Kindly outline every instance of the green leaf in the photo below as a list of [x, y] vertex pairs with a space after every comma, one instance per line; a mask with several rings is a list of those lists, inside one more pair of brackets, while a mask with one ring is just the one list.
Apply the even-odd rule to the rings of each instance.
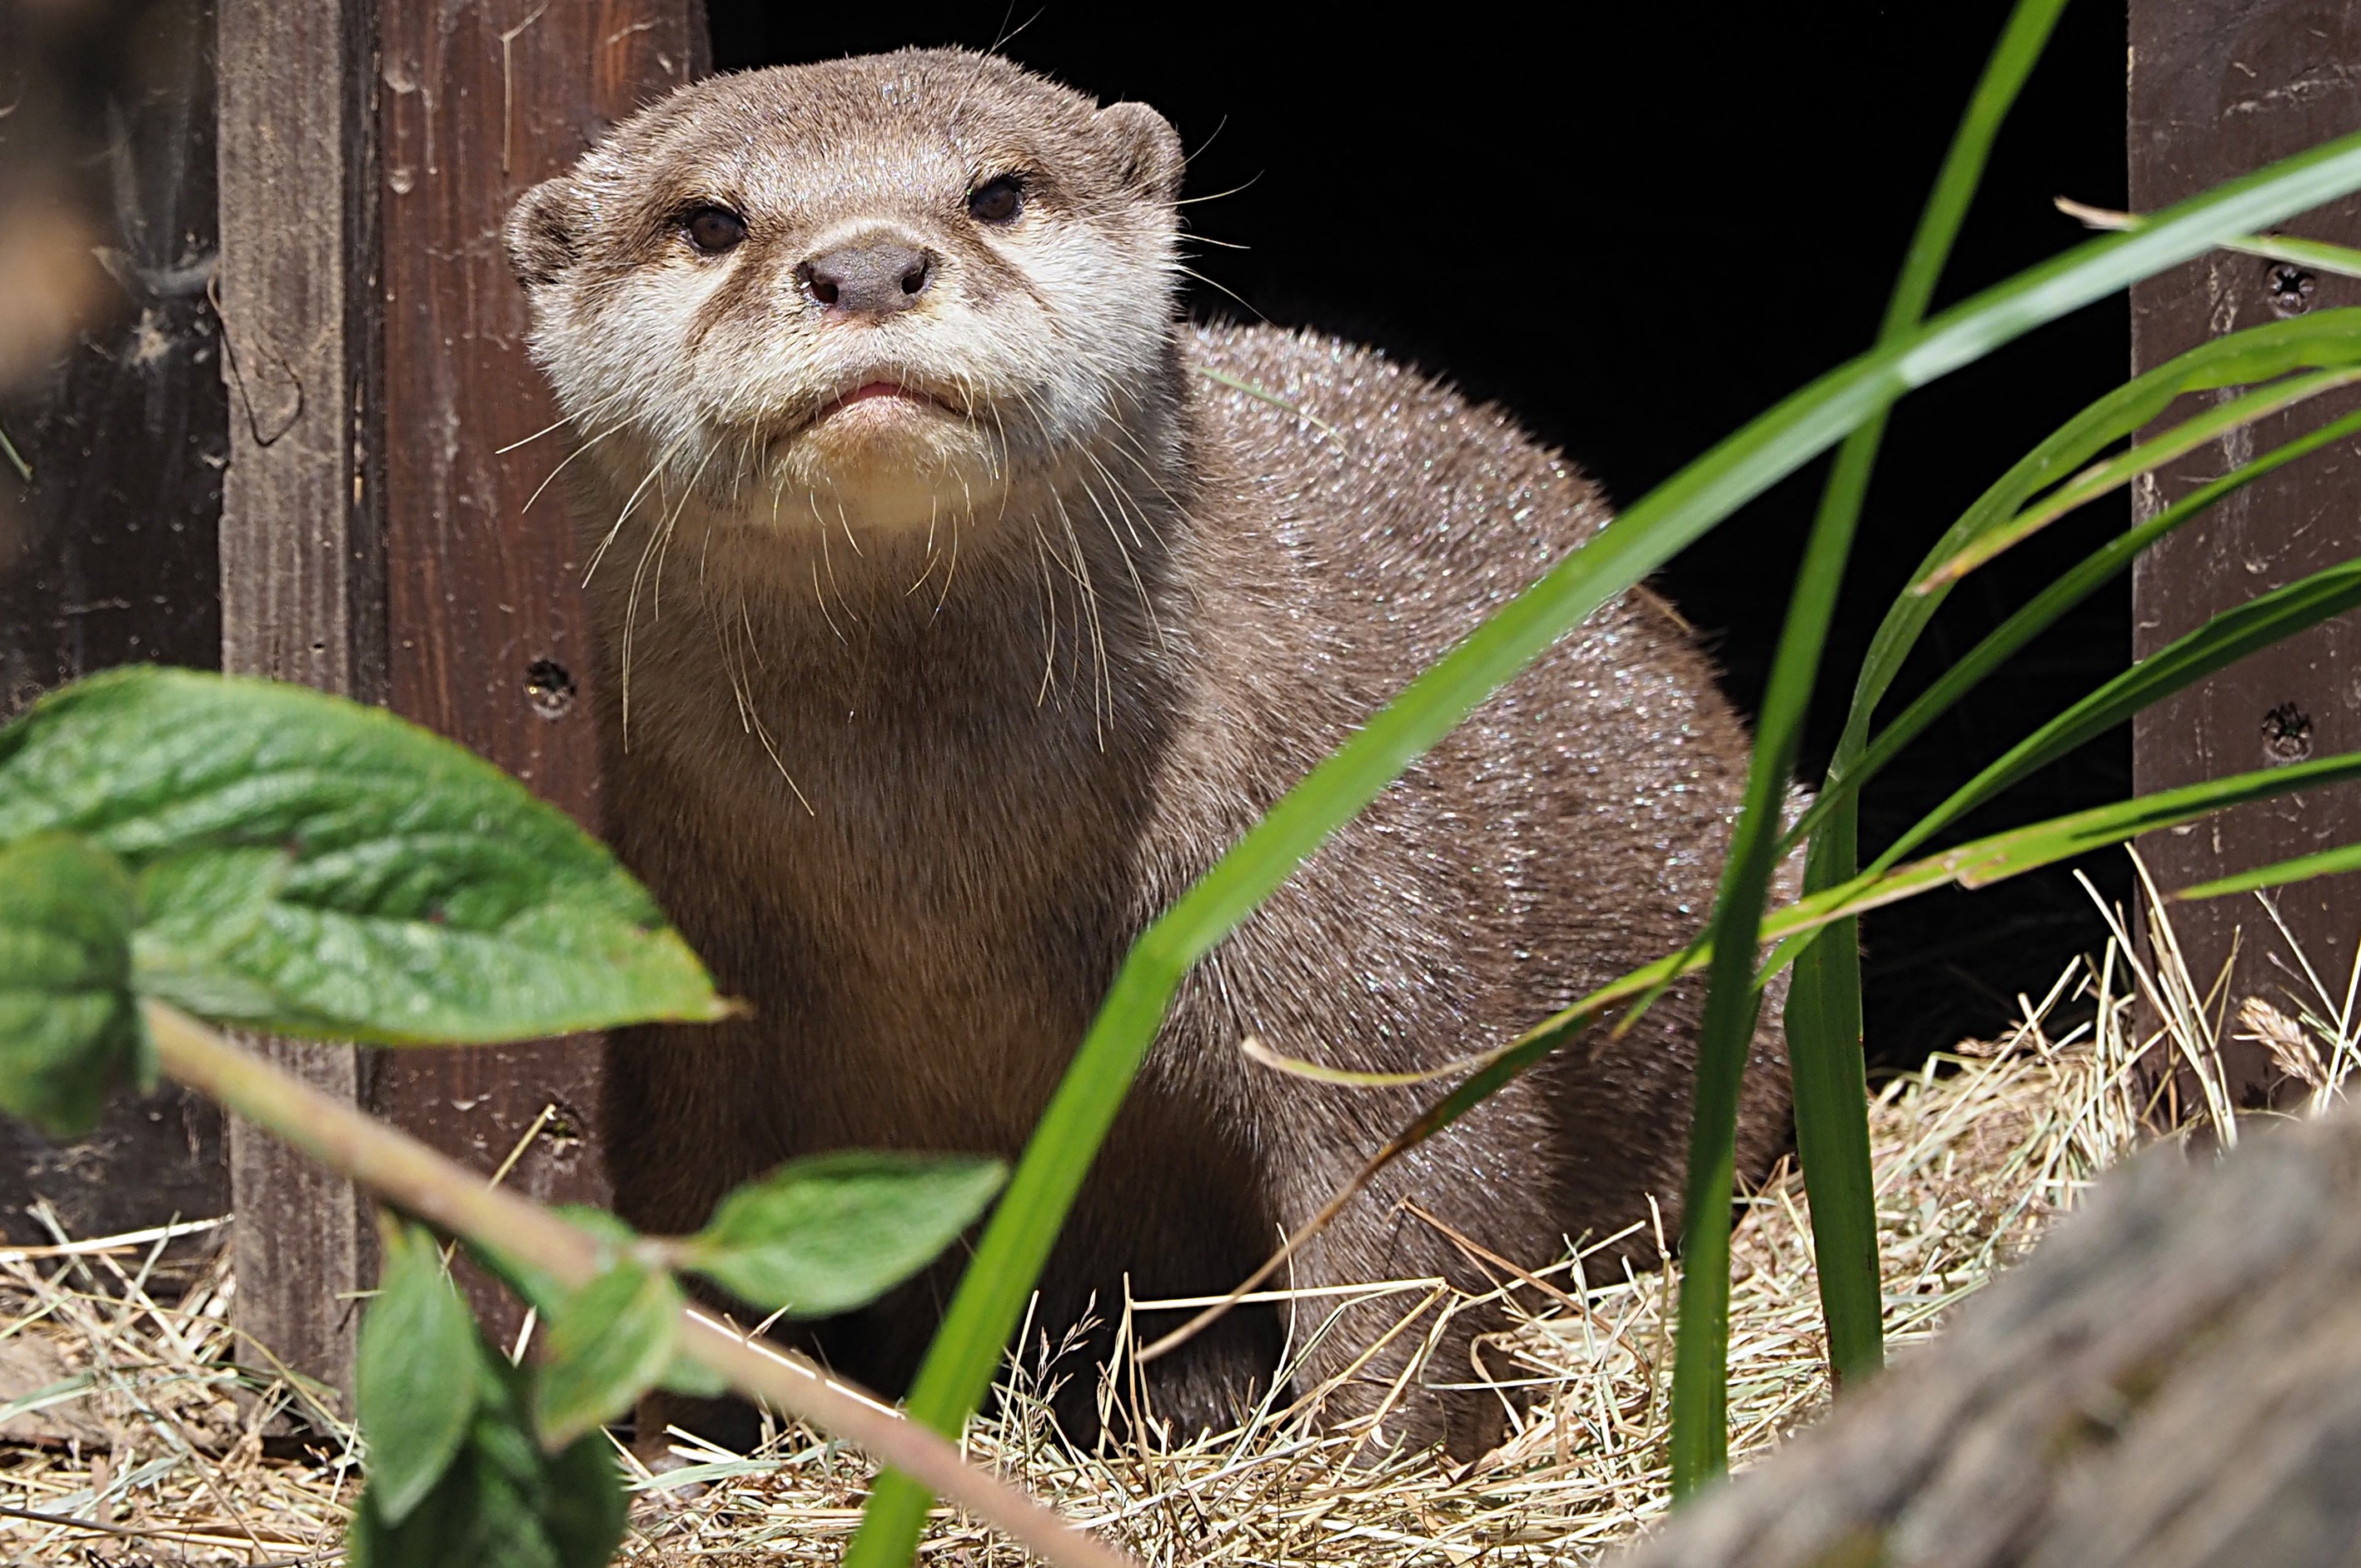
[[1798, 956], [1786, 1006], [1792, 1089], [1798, 1111], [1798, 1150], [1810, 1200], [1816, 1266], [1828, 1331], [1830, 1372], [1839, 1392], [1855, 1387], [1880, 1371], [1883, 1362], [1882, 1277], [1876, 1224], [1865, 1069], [1859, 945], [1850, 922]]
[[[1734, 1179], [1735, 1126], [1745, 1066], [1763, 999], [1755, 962], [1758, 933], [1781, 847], [1781, 819], [1832, 615], [1883, 428], [1883, 410], [1854, 430], [1839, 452], [1806, 545], [1763, 702], [1746, 788], [1708, 932], [1715, 952], [1699, 1033], [1683, 1235], [1684, 1269], [1672, 1409], [1672, 1484], [1683, 1497], [1726, 1468], [1729, 1213]], [[1811, 976], [1788, 1043], [1800, 1150], [1815, 1184], [1814, 1223], [1831, 1364], [1839, 1377], [1866, 1376], [1883, 1364], [1882, 1301], [1868, 1166], [1866, 1091], [1854, 1001], [1830, 994], [1828, 985], [1858, 977], [1825, 965]], [[2065, 0], [2020, 0], [1988, 61], [1926, 207], [1880, 331], [1881, 346], [1904, 339], [1918, 325], [1960, 227], [1999, 126], [2038, 58]]]
[[2178, 901], [2199, 901], [2235, 894], [2289, 884], [2316, 878], [2361, 871], [2361, 842], [2295, 857], [2180, 890], [2170, 896]]
[[216, 1020], [302, 1035], [392, 1044], [508, 1041], [650, 1019], [711, 1020], [726, 1012], [701, 967], [642, 889], [574, 822], [468, 751], [389, 714], [297, 686], [140, 665], [92, 677], [47, 696], [0, 733], [0, 844], [61, 828], [85, 834], [120, 857], [137, 876], [141, 927], [133, 942], [138, 989]]
[[2361, 778], [2361, 751], [2231, 775], [2119, 801], [1990, 836], [1890, 870], [1872, 870], [1842, 886], [1810, 894], [1776, 913], [1763, 926], [1766, 941], [1813, 928], [1832, 919], [1892, 903], [1950, 883], [1971, 891], [2146, 834], [2190, 823], [2239, 805]]
[[[2251, 235], [2223, 239], [2220, 248], [2265, 258], [2286, 261], [2334, 276], [2361, 278], [2361, 251], [2339, 245], [2282, 235], [2266, 236]], [[2127, 233], [2146, 226], [2147, 220], [2138, 214], [2094, 207], [2061, 197], [2054, 199], [2059, 210], [2095, 229]]]
[[606, 1568], [624, 1538], [628, 1507], [616, 1461], [603, 1435], [593, 1431], [546, 1460], [544, 1468], [545, 1488], [540, 1508], [540, 1522], [560, 1568]]
[[718, 1398], [731, 1393], [731, 1384], [721, 1375], [682, 1352], [675, 1354], [664, 1368], [655, 1386], [667, 1391], [694, 1398]]
[[92, 1130], [109, 1093], [124, 1082], [151, 1079], [146, 1036], [130, 986], [130, 937], [134, 914], [131, 883], [120, 862], [102, 850], [71, 835], [46, 834], [0, 850], [0, 1110], [30, 1122], [53, 1137], [72, 1137]]
[[[503, 1281], [544, 1321], [554, 1321], [567, 1300], [567, 1288], [545, 1270], [472, 1241], [467, 1244], [471, 1256]], [[560, 1205], [553, 1212], [603, 1243], [602, 1267], [609, 1265], [640, 1238], [638, 1233], [613, 1212], [589, 1206]], [[675, 1354], [659, 1379], [660, 1387], [693, 1398], [717, 1398], [730, 1391], [727, 1380], [685, 1354]]]
[[368, 1308], [358, 1338], [355, 1368], [355, 1407], [368, 1447], [368, 1482], [378, 1515], [389, 1525], [400, 1524], [431, 1494], [456, 1457], [475, 1410], [477, 1379], [461, 1374], [477, 1355], [478, 1334], [473, 1317], [444, 1271], [438, 1246], [430, 1233], [414, 1223], [392, 1223], [382, 1227], [384, 1260], [379, 1290]]
[[[544, 1321], [553, 1321], [571, 1295], [567, 1287], [547, 1269], [514, 1257], [471, 1238], [465, 1243], [471, 1255], [493, 1272]], [[552, 1212], [600, 1243], [600, 1269], [610, 1267], [641, 1236], [631, 1226], [611, 1212], [587, 1205], [559, 1205]]]
[[828, 1316], [864, 1304], [928, 1264], [979, 1216], [1004, 1182], [1005, 1169], [997, 1160], [849, 1150], [796, 1160], [724, 1197], [707, 1228], [682, 1242], [681, 1263], [753, 1305], [799, 1317]]
[[660, 1381], [676, 1354], [685, 1296], [670, 1273], [627, 1256], [618, 1260], [566, 1299], [552, 1319], [544, 1363], [534, 1387], [534, 1420], [544, 1447], [554, 1452], [629, 1409], [641, 1394]]
[[[1882, 1363], [1873, 1205], [1868, 1157], [1857, 922], [1848, 917], [1784, 944], [1772, 963], [1795, 962], [1786, 1016], [1800, 1157], [1814, 1194], [1812, 1216], [1832, 1369], [1842, 1385]], [[2216, 480], [2104, 546], [2046, 588], [1919, 696], [1873, 743], [1866, 738], [1876, 707], [1949, 587], [1946, 579], [1930, 594], [1905, 592], [1885, 617], [1859, 674], [1853, 704], [1817, 800], [1784, 842], [1811, 835], [1805, 889], [1816, 894], [1846, 883], [1858, 872], [1858, 793], [1899, 751], [2017, 650], [2117, 574], [2150, 544], [2251, 480], [2356, 429], [2359, 415], [2291, 442]], [[2183, 391], [2210, 390], [2312, 369], [2329, 377], [2361, 360], [2361, 321], [2321, 314], [2213, 341], [2151, 371], [2087, 408], [1998, 480], [1932, 549], [1915, 577], [1935, 579], [1942, 565], [2004, 532], [2013, 541], [2165, 459], [2173, 437], [2071, 477], [2045, 499], [2021, 511], [2030, 498], [2162, 411]], [[2257, 419], [2276, 394], [2259, 394], [2199, 417], [2224, 429]], [[1874, 444], [1880, 426], [1872, 421], [1850, 437], [1823, 506], [1839, 503], [1853, 444]], [[1719, 1464], [1713, 1436], [1684, 1449], [1684, 1469], [1710, 1475]], [[1687, 1429], [1720, 1426], [1693, 1392]], [[2180, 440], [2201, 439], [2202, 433], [2182, 426]]]
[[[1290, 792], [1135, 943], [1035, 1132], [910, 1390], [910, 1415], [938, 1432], [955, 1433], [984, 1393], [1082, 1182], [1190, 967], [1253, 912], [1323, 842], [1494, 691], [1595, 609], [1898, 398], [2079, 307], [2201, 253], [2224, 236], [2261, 228], [2361, 188], [2361, 133], [2307, 151], [2158, 214], [2142, 231], [2092, 241], [1946, 311], [1917, 331], [1837, 368], [1741, 429], [1623, 513], [1420, 675]], [[915, 1548], [928, 1503], [923, 1486], [889, 1472], [873, 1493], [846, 1568], [900, 1568]]]
[[626, 1507], [616, 1465], [602, 1434], [588, 1433], [554, 1456], [544, 1452], [524, 1421], [531, 1396], [526, 1377], [478, 1338], [467, 1361], [445, 1369], [448, 1376], [474, 1389], [475, 1409], [462, 1449], [423, 1503], [397, 1521], [383, 1515], [375, 1476], [361, 1496], [347, 1538], [348, 1561], [357, 1568], [453, 1568], [459, 1564], [497, 1564], [500, 1568], [605, 1568], [623, 1536]]

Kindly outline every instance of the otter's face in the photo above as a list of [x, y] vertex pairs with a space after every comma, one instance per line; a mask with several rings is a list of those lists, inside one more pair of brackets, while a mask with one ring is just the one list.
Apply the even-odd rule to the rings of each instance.
[[1175, 313], [1174, 205], [1182, 158], [1170, 125], [1137, 103], [1104, 107], [996, 59], [953, 51], [911, 52], [713, 79], [684, 89], [625, 123], [571, 172], [526, 192], [508, 223], [510, 256], [531, 297], [533, 349], [577, 431], [622, 484], [660, 471], [675, 494], [684, 480], [736, 517], [762, 526], [925, 530], [945, 517], [989, 518], [1027, 486], [1063, 484], [1147, 416], [1141, 391], [1168, 386]]

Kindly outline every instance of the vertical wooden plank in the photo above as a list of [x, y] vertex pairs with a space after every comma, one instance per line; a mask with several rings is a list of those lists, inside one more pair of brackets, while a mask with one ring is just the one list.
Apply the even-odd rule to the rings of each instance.
[[[0, 460], [0, 722], [47, 690], [106, 666], [144, 660], [212, 668], [220, 657], [215, 539], [227, 436], [217, 329], [205, 295], [215, 251], [214, 18], [211, 0], [166, 0], [141, 12], [127, 34], [107, 16], [78, 17], [0, 7], [0, 232], [51, 244], [49, 265], [71, 264], [79, 277], [62, 291], [84, 305], [42, 363], [0, 366], [0, 430], [16, 457]], [[0, 1117], [0, 1234], [16, 1242], [47, 1239], [26, 1210], [43, 1201], [73, 1234], [99, 1235], [228, 1208], [219, 1114], [202, 1098], [169, 1087], [151, 1101], [114, 1103], [91, 1138], [54, 1145], [16, 1119]], [[34, 289], [17, 268], [46, 269], [18, 248], [0, 270], [0, 291]], [[69, 82], [104, 82], [112, 115], [70, 97]]]
[[[392, 707], [501, 764], [596, 831], [598, 821], [598, 762], [580, 561], [560, 493], [526, 504], [565, 451], [552, 404], [524, 350], [524, 302], [506, 266], [500, 236], [508, 207], [527, 186], [562, 170], [612, 121], [702, 71], [708, 45], [697, 0], [604, 0], [598, 4], [505, 0], [459, 10], [430, 0], [381, 0], [382, 258], [386, 330], [387, 532]], [[401, 1125], [478, 1169], [494, 1170], [540, 1126], [507, 1180], [546, 1201], [604, 1201], [603, 1174], [589, 1135], [596, 1124], [600, 1058], [594, 1040], [579, 1038], [511, 1047], [387, 1054], [373, 1067], [372, 1104]], [[505, 1310], [480, 1289], [479, 1306]]]
[[[382, 609], [367, 463], [373, 416], [368, 213], [370, 124], [365, 114], [371, 0], [220, 0], [219, 288], [231, 401], [231, 459], [225, 481], [220, 536], [224, 665], [374, 701], [383, 695]], [[360, 1208], [349, 1185], [254, 1129], [234, 1122], [229, 1138], [239, 1328], [287, 1365], [341, 1387], [348, 1385], [354, 1324], [350, 1293], [364, 1285], [370, 1256]], [[259, 1048], [316, 1086], [345, 1099], [359, 1096], [359, 1054], [348, 1047], [259, 1042]]]
[[[2133, 0], [2130, 9], [2129, 175], [2133, 205], [2149, 211], [2361, 125], [2361, 11], [2347, 0]], [[2251, 487], [2149, 552], [2134, 573], [2135, 655], [2143, 658], [2222, 609], [2361, 553], [2361, 443], [2345, 442]], [[2141, 792], [2361, 747], [2361, 617], [2347, 616], [2248, 660], [2135, 722], [2135, 777]], [[2214, 335], [2332, 305], [2361, 304], [2361, 283], [2219, 252], [2133, 290], [2134, 365], [2144, 370]], [[2259, 804], [2206, 824], [2143, 839], [2140, 852], [2165, 890], [2361, 837], [2361, 786]], [[2200, 986], [2210, 986], [2237, 945], [2227, 1003], [2257, 993], [2282, 1004], [2291, 990], [2317, 1007], [2292, 954], [2253, 899], [2228, 899], [2175, 909], [2171, 922]], [[2304, 883], [2274, 895], [2290, 933], [2333, 993], [2340, 999], [2361, 929], [2361, 876]], [[2177, 464], [2135, 493], [2136, 510], [2144, 518], [2252, 455], [2351, 410], [2353, 398], [2320, 400]], [[2361, 245], [2361, 200], [2350, 199], [2290, 223], [2289, 233]], [[2266, 1091], [2276, 1074], [2261, 1047], [2226, 1042], [2232, 1072], [2250, 1100]], [[2186, 399], [2167, 418], [2183, 418], [2199, 405]]]

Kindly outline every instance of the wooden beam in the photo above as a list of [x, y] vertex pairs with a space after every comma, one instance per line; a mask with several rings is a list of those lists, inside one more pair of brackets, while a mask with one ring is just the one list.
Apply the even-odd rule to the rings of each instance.
[[[219, 527], [224, 668], [303, 683], [372, 702], [384, 694], [383, 605], [376, 488], [370, 481], [374, 312], [365, 270], [372, 263], [370, 123], [366, 113], [372, 0], [219, 0], [219, 296], [231, 399], [231, 444]], [[284, 1364], [337, 1387], [348, 1386], [354, 1325], [351, 1300], [370, 1270], [368, 1237], [351, 1186], [254, 1129], [234, 1122], [229, 1139], [239, 1329]], [[262, 1049], [316, 1086], [346, 1100], [360, 1092], [360, 1054], [350, 1047], [266, 1042]]]
[[[606, 0], [601, 5], [504, 0], [456, 11], [433, 0], [379, 0], [385, 380], [387, 554], [391, 638], [389, 697], [395, 709], [470, 746], [597, 831], [598, 769], [581, 559], [559, 490], [526, 504], [567, 449], [542, 378], [524, 353], [525, 302], [506, 265], [500, 236], [509, 206], [526, 187], [564, 170], [612, 122], [703, 70], [707, 50], [703, 8], [693, 0]], [[604, 1202], [604, 1176], [594, 1141], [601, 1072], [597, 1041], [577, 1038], [522, 1047], [386, 1054], [377, 1065], [369, 1093], [374, 1109], [454, 1157], [489, 1173], [522, 1147], [509, 1182], [544, 1201]], [[511, 1304], [478, 1286], [478, 1305], [499, 1317]]]
[[[2128, 145], [2131, 203], [2150, 211], [2361, 125], [2361, 10], [2345, 0], [2131, 0]], [[2361, 554], [2361, 443], [2346, 441], [2257, 483], [2150, 551], [2134, 571], [2135, 655], [2142, 659], [2216, 613], [2309, 573]], [[2135, 727], [2135, 784], [2144, 792], [2361, 746], [2361, 616], [2350, 615], [2261, 653], [2137, 718]], [[2134, 367], [2143, 371], [2215, 335], [2328, 306], [2361, 303], [2361, 283], [2219, 252], [2133, 290]], [[2165, 890], [2361, 838], [2361, 787], [2350, 786], [2261, 804], [2203, 825], [2143, 839], [2139, 851]], [[2226, 994], [2233, 1021], [2239, 998], [2259, 994], [2286, 1007], [2285, 992], [2318, 1006], [2287, 943], [2250, 897], [2176, 908], [2171, 924], [2200, 987], [2210, 987], [2236, 949]], [[2303, 883], [2275, 895], [2289, 931], [2325, 986], [2341, 1001], [2361, 929], [2361, 876]], [[2135, 492], [2135, 510], [2144, 518], [2249, 456], [2351, 410], [2355, 398], [2321, 399], [2178, 463]], [[2288, 233], [2361, 245], [2361, 200], [2349, 199], [2288, 224]], [[2223, 1030], [2229, 1069], [2250, 1101], [2267, 1091], [2277, 1074], [2261, 1047], [2229, 1040], [2235, 1021]], [[2167, 413], [2175, 422], [2201, 406], [2191, 398]]]

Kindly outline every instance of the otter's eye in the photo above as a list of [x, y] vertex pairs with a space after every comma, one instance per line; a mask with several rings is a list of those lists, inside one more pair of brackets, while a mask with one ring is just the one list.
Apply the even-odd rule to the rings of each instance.
[[981, 222], [999, 225], [1012, 222], [1022, 210], [1024, 192], [1020, 181], [1015, 175], [1004, 175], [978, 186], [969, 194], [968, 206], [971, 216]]
[[740, 216], [722, 207], [708, 205], [697, 209], [687, 214], [683, 226], [691, 243], [701, 252], [711, 255], [726, 252], [743, 241], [747, 233], [745, 223]]

